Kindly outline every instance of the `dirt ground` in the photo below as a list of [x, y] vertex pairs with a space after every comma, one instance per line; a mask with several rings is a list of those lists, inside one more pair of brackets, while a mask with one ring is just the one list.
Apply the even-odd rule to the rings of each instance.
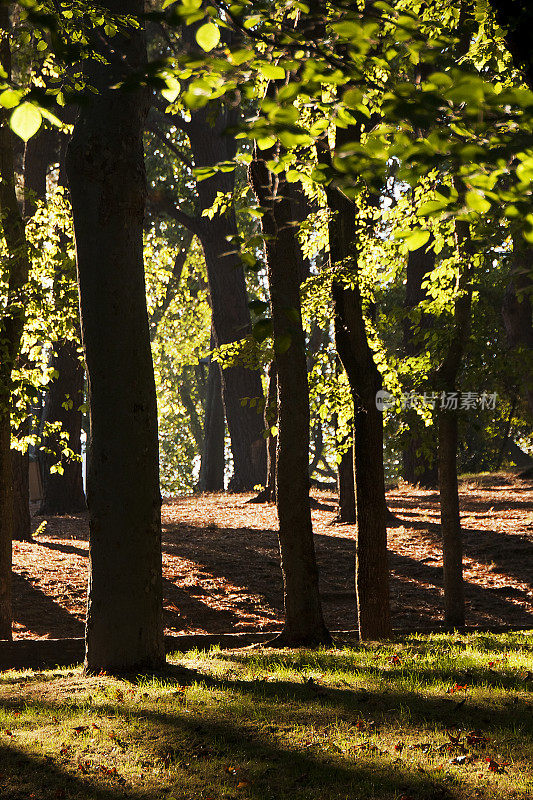
[[[174, 498], [163, 506], [163, 584], [166, 633], [215, 633], [278, 629], [282, 618], [282, 588], [276, 530], [277, 522], [275, 506], [246, 503], [252, 495], [214, 494]], [[503, 474], [462, 482], [460, 494], [464, 539], [467, 624], [486, 627], [505, 625], [533, 627], [533, 483]], [[15, 638], [57, 638], [82, 636], [86, 600], [88, 529], [86, 516], [33, 518], [34, 529], [39, 528], [33, 542], [14, 545], [14, 604]], [[439, 543], [439, 509], [437, 492], [402, 486], [388, 493], [389, 507], [399, 519], [389, 530], [392, 605], [395, 629], [424, 631], [439, 624], [442, 606], [442, 560]], [[314, 494], [318, 507], [312, 511], [325, 617], [330, 628], [343, 630], [355, 628], [354, 557], [354, 526], [335, 524], [335, 496], [322, 492]]]

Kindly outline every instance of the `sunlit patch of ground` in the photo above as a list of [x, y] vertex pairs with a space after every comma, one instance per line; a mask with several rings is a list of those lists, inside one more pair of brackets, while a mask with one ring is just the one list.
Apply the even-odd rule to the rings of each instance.
[[[275, 630], [282, 620], [282, 592], [275, 506], [246, 503], [252, 495], [214, 494], [179, 498], [166, 502], [163, 508], [163, 550], [165, 621], [167, 633]], [[507, 474], [463, 481], [460, 494], [464, 535], [467, 623], [480, 626], [512, 625], [533, 628], [533, 485]], [[87, 520], [81, 517], [50, 518], [33, 543], [16, 543], [14, 550], [15, 637], [36, 638], [82, 636], [86, 601]], [[440, 542], [438, 492], [403, 486], [388, 493], [388, 505], [398, 519], [389, 529], [391, 592], [395, 628], [424, 630], [439, 624], [442, 606], [442, 559]], [[355, 628], [354, 558], [355, 554], [355, 526], [335, 524], [335, 497], [328, 493], [313, 493], [319, 507], [312, 511], [324, 609], [329, 628], [343, 630]], [[44, 520], [35, 517], [35, 527]]]
[[171, 798], [176, 800], [238, 798], [261, 800], [489, 800], [496, 798], [533, 799], [533, 642], [531, 634], [461, 635], [406, 636], [384, 646], [370, 645], [341, 650], [293, 651], [256, 650], [193, 652], [173, 659], [168, 673], [122, 680], [104, 675], [86, 678], [78, 668], [45, 672], [7, 672], [0, 674], [0, 795], [7, 800], [97, 800]]

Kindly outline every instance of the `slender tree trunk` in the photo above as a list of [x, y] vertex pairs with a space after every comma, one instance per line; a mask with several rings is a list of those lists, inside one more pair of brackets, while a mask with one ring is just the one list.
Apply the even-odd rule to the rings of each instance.
[[338, 466], [338, 485], [339, 507], [338, 520], [343, 523], [350, 524], [355, 524], [357, 520], [356, 507], [355, 487], [354, 464], [354, 448], [352, 443], [346, 451], [342, 454], [340, 462]]
[[[37, 207], [37, 201], [46, 199], [47, 179], [47, 171], [56, 153], [57, 137], [53, 132], [42, 130], [25, 144], [23, 169], [24, 179], [24, 190], [23, 215], [25, 219], [32, 217]], [[13, 448], [11, 456], [13, 481], [13, 539], [20, 541], [26, 541], [31, 540], [31, 520], [29, 506], [29, 454], [27, 450], [23, 453]], [[30, 429], [30, 421], [26, 420], [15, 434], [22, 437], [28, 434]]]
[[442, 410], [439, 415], [439, 478], [441, 513], [441, 527], [443, 538], [443, 566], [445, 617], [446, 627], [453, 628], [463, 626], [465, 621], [463, 577], [462, 576], [462, 541], [459, 506], [456, 458], [458, 438], [457, 412]]
[[[243, 267], [228, 240], [237, 234], [235, 215], [232, 209], [223, 216], [217, 215], [211, 220], [206, 219], [199, 234], [206, 261], [213, 317], [213, 326], [217, 346], [241, 340], [252, 332]], [[234, 464], [234, 474], [229, 484], [232, 491], [245, 491], [265, 482], [266, 470], [266, 451], [262, 420], [256, 409], [241, 403], [243, 397], [264, 397], [259, 370], [239, 366], [222, 369], [223, 400], [230, 438]], [[212, 165], [227, 158], [223, 132], [229, 120], [219, 122], [218, 131], [212, 131], [210, 125], [196, 117], [190, 136], [196, 166]], [[217, 177], [201, 181], [198, 186], [201, 208], [210, 208], [218, 191], [233, 192], [233, 177], [221, 172]]]
[[272, 360], [268, 370], [268, 386], [264, 417], [265, 429], [269, 429], [269, 435], [267, 441], [267, 478], [265, 490], [265, 499], [271, 502], [276, 502], [277, 497], [276, 488], [276, 468], [277, 436], [272, 433], [272, 427], [277, 426], [278, 420], [278, 386], [276, 361]]
[[502, 305], [502, 314], [510, 347], [519, 348], [523, 356], [521, 381], [531, 417], [533, 418], [533, 247], [521, 239], [520, 233], [513, 238], [513, 279], [506, 291]]
[[6, 397], [2, 393], [0, 412], [0, 497], [1, 501], [0, 514], [0, 640], [12, 640], [11, 575], [12, 565], [13, 500], [11, 454], [11, 428], [9, 411], [5, 405]]
[[[415, 410], [409, 410], [407, 416], [409, 427], [409, 439], [402, 451], [402, 477], [407, 482], [429, 488], [437, 486], [438, 482], [437, 452], [430, 456], [423, 451], [424, 445], [428, 446], [424, 423]], [[409, 252], [407, 266], [405, 299], [404, 304], [407, 314], [413, 310], [420, 303], [427, 298], [427, 290], [421, 285], [435, 267], [435, 254], [432, 248], [425, 245], [417, 250]], [[421, 341], [410, 318], [405, 316], [403, 326], [403, 338], [404, 350], [407, 356], [419, 355], [423, 348]], [[427, 317], [422, 316], [419, 326], [423, 331], [427, 326]]]
[[[338, 190], [331, 187], [327, 189], [327, 201], [333, 216], [330, 225], [330, 252], [332, 265], [352, 259], [348, 273], [353, 285], [348, 287], [341, 279], [334, 279], [332, 289], [335, 312], [335, 335], [337, 352], [346, 371], [354, 404], [354, 464], [357, 519], [356, 572], [355, 576], [359, 635], [361, 639], [381, 639], [391, 635], [391, 627], [386, 519], [387, 513], [385, 494], [383, 458], [383, 414], [376, 408], [376, 393], [381, 389], [382, 381], [367, 340], [362, 301], [358, 283], [358, 259], [354, 204]], [[337, 129], [337, 146], [355, 135], [353, 130]]]
[[[210, 358], [207, 388], [204, 429], [204, 439], [198, 489], [203, 492], [218, 492], [224, 490], [225, 453], [225, 424], [222, 397], [221, 372], [219, 364]], [[210, 347], [214, 346], [213, 335]]]
[[[52, 364], [58, 375], [52, 384], [49, 394], [47, 408], [48, 421], [60, 422], [62, 431], [68, 434], [68, 445], [81, 458], [81, 428], [82, 416], [80, 408], [84, 401], [84, 369], [78, 358], [77, 345], [69, 340], [56, 344]], [[61, 442], [55, 438], [45, 442], [47, 448], [54, 452], [44, 455], [43, 499], [39, 511], [40, 515], [53, 515], [74, 514], [86, 510], [86, 502], [83, 487], [81, 461], [61, 458]], [[63, 474], [50, 471], [52, 466], [58, 463], [63, 467]]]
[[300, 287], [301, 276], [299, 268], [298, 246], [292, 219], [290, 188], [281, 175], [275, 176], [269, 172], [264, 160], [256, 158], [250, 167], [254, 189], [261, 205], [266, 210], [262, 219], [262, 229], [266, 237], [266, 248], [276, 360], [278, 392], [277, 503], [279, 522], [279, 537], [284, 587], [285, 622], [283, 632], [273, 643], [286, 646], [315, 646], [332, 642], [322, 614], [309, 501], [309, 401], [304, 333], [301, 320]]
[[[0, 318], [0, 638], [12, 639], [11, 582], [13, 522], [13, 499], [11, 439], [11, 377], [19, 354], [25, 318], [25, 303], [24, 290], [29, 276], [29, 261], [24, 223], [18, 203], [15, 188], [12, 134], [8, 124], [8, 112], [2, 111], [0, 118], [0, 213], [4, 238], [7, 251], [5, 277], [7, 284], [6, 298]], [[0, 62], [7, 75], [11, 75], [10, 22], [10, 4], [0, 5]]]
[[[461, 524], [458, 495], [457, 460], [458, 425], [458, 409], [446, 408], [446, 401], [441, 401], [441, 407], [438, 412], [439, 438], [439, 482], [442, 540], [443, 544], [445, 625], [450, 628], [464, 626], [465, 618], [462, 561]], [[455, 225], [456, 246], [460, 258], [458, 290], [454, 308], [453, 333], [446, 354], [437, 372], [437, 384], [444, 397], [456, 391], [456, 383], [470, 331], [470, 317], [472, 294], [471, 271], [472, 251], [469, 222], [457, 221]]]
[[[109, 88], [146, 63], [144, 30], [129, 27], [126, 35], [118, 34], [101, 45], [110, 64], [89, 63], [85, 71], [88, 82], [99, 90], [80, 110], [66, 159], [74, 218], [83, 338], [89, 384], [91, 431], [88, 491], [90, 526], [90, 565], [85, 664], [89, 671], [120, 671], [159, 667], [165, 661], [162, 618], [161, 538], [156, 395], [150, 348], [143, 264], [143, 223], [146, 189], [142, 138], [149, 97], [144, 89], [114, 90]], [[106, 0], [104, 7], [114, 13], [143, 15], [144, 0]]]
[[[29, 457], [28, 452], [22, 453], [16, 450], [12, 450], [12, 471], [13, 493], [13, 539], [16, 541], [31, 541], [32, 537], [31, 532], [31, 520], [29, 504], [30, 495], [29, 490]], [[23, 435], [27, 432], [29, 427], [25, 422], [18, 433]]]

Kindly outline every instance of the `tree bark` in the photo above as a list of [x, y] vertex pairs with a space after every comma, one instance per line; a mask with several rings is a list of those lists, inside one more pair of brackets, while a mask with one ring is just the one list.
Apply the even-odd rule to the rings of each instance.
[[[213, 317], [213, 327], [217, 346], [239, 341], [252, 332], [243, 267], [229, 240], [238, 233], [233, 204], [226, 213], [214, 215], [213, 219], [203, 218], [199, 231], [199, 236], [205, 255]], [[234, 474], [230, 482], [230, 491], [246, 491], [266, 482], [266, 449], [261, 416], [250, 406], [240, 404], [243, 397], [263, 397], [260, 372], [241, 366], [233, 366], [222, 370], [223, 400], [230, 438], [234, 465]], [[210, 107], [194, 113], [188, 130], [195, 167], [206, 167], [233, 158], [235, 145], [233, 139], [225, 133], [226, 128], [236, 121], [235, 114], [220, 113], [213, 125], [210, 120]], [[234, 193], [234, 174], [218, 172], [215, 176], [198, 182], [199, 207], [203, 210], [212, 206], [218, 192]]]
[[464, 595], [462, 568], [462, 540], [460, 518], [456, 461], [458, 438], [458, 427], [457, 414], [452, 411], [442, 411], [439, 416], [439, 481], [441, 516], [441, 528], [443, 540], [443, 560], [445, 625], [450, 628], [463, 627], [465, 620]]
[[274, 360], [269, 364], [268, 375], [268, 385], [264, 419], [265, 427], [269, 432], [267, 443], [267, 479], [265, 489], [265, 499], [271, 502], [276, 502], [277, 497], [276, 486], [276, 469], [277, 435], [273, 434], [271, 430], [273, 426], [277, 426], [278, 420], [278, 385], [276, 360]]
[[[445, 625], [449, 628], [463, 627], [465, 620], [462, 562], [462, 537], [458, 496], [457, 461], [458, 421], [458, 410], [444, 406], [438, 410], [439, 444], [439, 484], [442, 540], [443, 544]], [[470, 316], [472, 295], [471, 262], [472, 253], [469, 222], [458, 220], [455, 224], [456, 245], [460, 260], [458, 289], [454, 310], [453, 329], [447, 351], [436, 375], [438, 388], [444, 396], [456, 391], [456, 382], [470, 330]]]
[[302, 272], [299, 268], [298, 245], [292, 220], [290, 188], [282, 175], [274, 176], [257, 154], [250, 168], [253, 186], [264, 212], [262, 223], [266, 249], [277, 374], [278, 416], [278, 434], [276, 471], [277, 505], [279, 521], [279, 538], [284, 588], [285, 623], [282, 633], [273, 641], [273, 645], [294, 646], [315, 646], [331, 643], [331, 637], [324, 623], [319, 592], [318, 577], [309, 501], [309, 432], [310, 416], [305, 341], [301, 318], [300, 285]]
[[347, 524], [355, 524], [357, 520], [356, 507], [355, 487], [354, 464], [354, 448], [352, 443], [346, 451], [342, 454], [340, 462], [338, 466], [338, 486], [339, 506], [338, 521]]
[[[29, 276], [29, 260], [24, 223], [18, 203], [15, 187], [12, 134], [8, 124], [8, 113], [3, 111], [0, 118], [0, 212], [7, 253], [5, 278], [7, 285], [6, 298], [0, 318], [0, 639], [12, 639], [11, 580], [13, 524], [13, 483], [11, 441], [11, 383], [12, 373], [19, 355], [25, 317], [25, 303], [24, 290]], [[11, 73], [10, 24], [10, 4], [2, 4], [0, 8], [0, 62], [9, 77]]]
[[[81, 459], [81, 433], [82, 415], [80, 408], [84, 401], [84, 383], [85, 371], [78, 357], [77, 344], [68, 340], [56, 344], [52, 364], [58, 375], [51, 384], [47, 401], [47, 421], [60, 422], [62, 431], [68, 434], [68, 446]], [[45, 441], [46, 448], [54, 452], [43, 454], [43, 498], [39, 511], [40, 515], [61, 515], [78, 513], [87, 509], [83, 485], [81, 460], [67, 459], [61, 456], [62, 445], [56, 436]], [[51, 471], [51, 466], [59, 463], [63, 468], [63, 474]]]
[[[408, 410], [407, 415], [409, 427], [409, 439], [402, 451], [402, 478], [409, 483], [427, 488], [437, 487], [438, 483], [438, 468], [436, 452], [431, 456], [421, 451], [427, 438], [424, 424], [415, 410]], [[407, 314], [427, 298], [427, 290], [421, 286], [435, 267], [435, 254], [432, 248], [425, 245], [419, 249], [409, 252], [407, 264], [406, 289], [404, 304]], [[410, 319], [406, 314], [403, 325], [403, 336], [404, 350], [407, 356], [415, 356], [421, 353], [424, 346]], [[422, 315], [419, 326], [422, 332], [427, 325], [426, 319]]]
[[[222, 399], [221, 371], [218, 362], [210, 359], [209, 366], [205, 412], [204, 433], [204, 440], [198, 488], [200, 492], [218, 492], [224, 490], [225, 453], [225, 428], [224, 411]], [[213, 336], [210, 347], [214, 346]]]
[[524, 242], [518, 234], [513, 241], [514, 276], [512, 281], [506, 290], [502, 306], [502, 314], [506, 330], [509, 346], [513, 348], [520, 348], [523, 354], [521, 382], [530, 413], [533, 418], [533, 310], [532, 306], [533, 294], [533, 247]]
[[[162, 616], [161, 536], [156, 397], [146, 307], [143, 256], [143, 224], [146, 190], [142, 136], [149, 99], [145, 89], [115, 90], [109, 88], [147, 62], [143, 29], [128, 27], [127, 32], [96, 42], [110, 63], [88, 62], [85, 77], [98, 91], [81, 107], [67, 155], [67, 172], [72, 202], [76, 244], [83, 340], [89, 384], [91, 427], [89, 470], [87, 482], [90, 529], [90, 562], [85, 664], [88, 671], [118, 672], [160, 667], [165, 661]], [[143, 15], [144, 0], [108, 0], [102, 5], [112, 13]]]
[[[350, 260], [351, 264], [346, 272], [353, 284], [349, 286], [340, 278], [334, 278], [332, 286], [335, 314], [335, 336], [337, 352], [347, 374], [354, 405], [354, 467], [357, 525], [355, 578], [359, 635], [362, 640], [387, 638], [391, 633], [391, 628], [385, 494], [383, 456], [383, 414], [376, 408], [376, 393], [381, 389], [382, 381], [367, 340], [362, 301], [358, 283], [357, 242], [354, 204], [336, 188], [328, 187], [326, 191], [328, 205], [333, 215], [330, 224], [330, 256], [332, 265]], [[337, 129], [337, 146], [354, 136], [354, 130]]]

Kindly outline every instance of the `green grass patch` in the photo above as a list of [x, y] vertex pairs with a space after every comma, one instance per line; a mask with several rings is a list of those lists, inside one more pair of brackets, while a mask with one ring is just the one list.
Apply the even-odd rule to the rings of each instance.
[[195, 652], [170, 658], [169, 675], [122, 680], [106, 676], [84, 677], [79, 668], [41, 672], [7, 672], [0, 674], [0, 796], [8, 800], [79, 798], [173, 798], [183, 800], [234, 798], [328, 800], [431, 800], [483, 798], [533, 798], [533, 634], [410, 636], [389, 644], [314, 651], [255, 650]]

